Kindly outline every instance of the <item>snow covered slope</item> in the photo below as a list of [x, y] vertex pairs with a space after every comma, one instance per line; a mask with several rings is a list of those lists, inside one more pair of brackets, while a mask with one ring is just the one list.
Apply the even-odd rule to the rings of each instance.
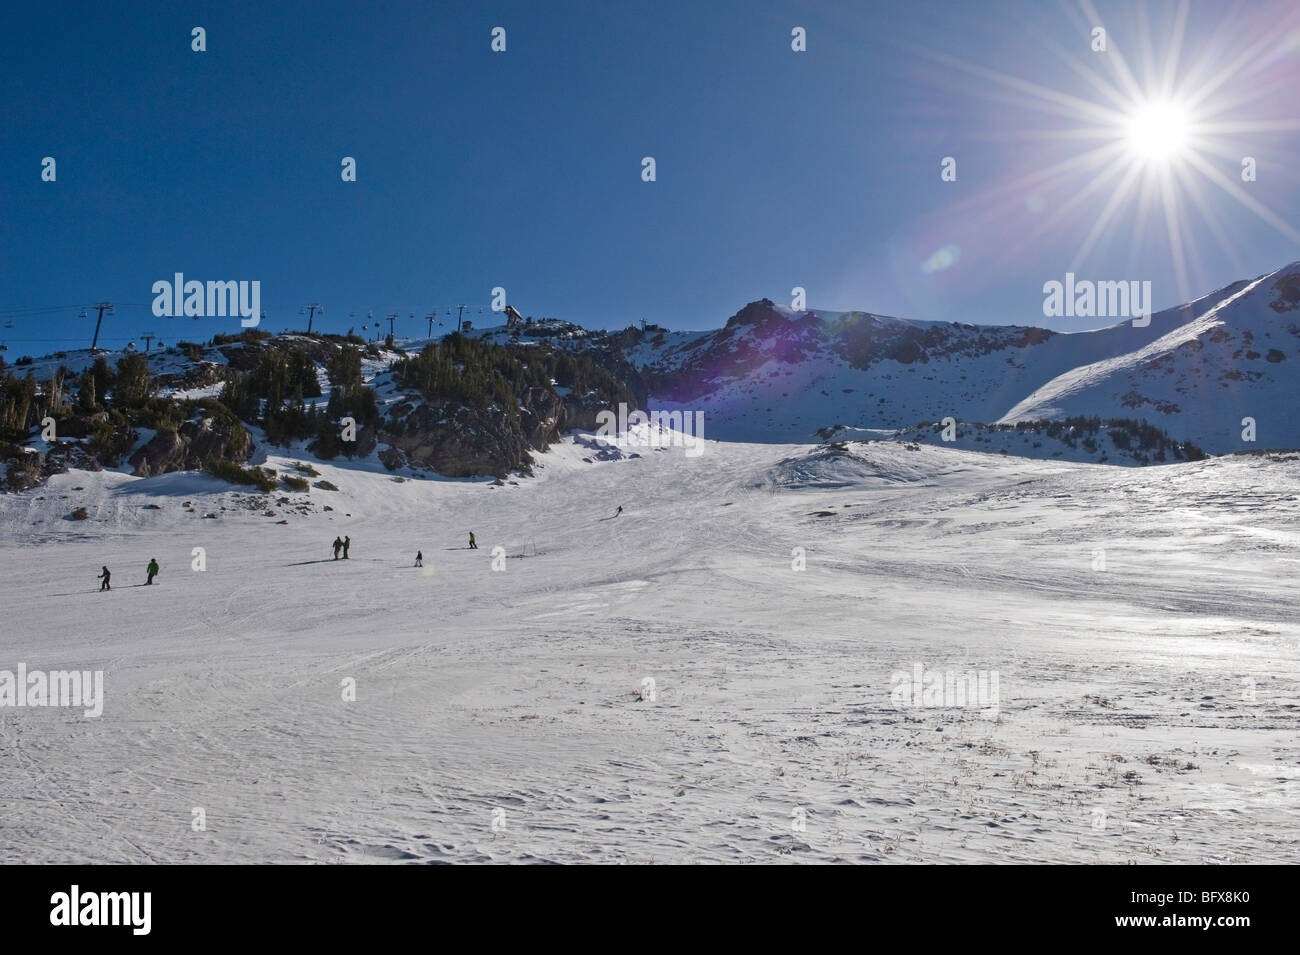
[[[803, 441], [827, 426], [896, 430], [947, 417], [974, 422], [1008, 422], [1085, 415], [1148, 420], [1178, 440], [1189, 440], [1218, 454], [1253, 447], [1300, 447], [1300, 417], [1294, 367], [1300, 360], [1300, 262], [1251, 282], [1240, 281], [1182, 306], [1154, 314], [1144, 327], [1127, 320], [1103, 329], [1065, 334], [1027, 326], [989, 326], [908, 320], [860, 312], [794, 311], [767, 301], [751, 303], [731, 318], [723, 329], [705, 332], [658, 332], [621, 345], [629, 363], [650, 373], [651, 406], [668, 410], [703, 411], [715, 438], [746, 441]], [[1269, 416], [1267, 429], [1260, 423], [1256, 443], [1242, 442], [1240, 418], [1250, 413]], [[599, 339], [583, 339], [575, 347], [593, 347]]]
[[[103, 669], [106, 701], [99, 719], [72, 709], [0, 708], [0, 862], [742, 861], [1284, 863], [1300, 850], [1300, 682], [1293, 579], [1300, 564], [1298, 456], [1251, 456], [1133, 470], [875, 442], [846, 447], [709, 442], [697, 458], [679, 448], [608, 454], [581, 436], [540, 455], [537, 479], [510, 483], [412, 480], [313, 463], [337, 489], [265, 499], [189, 473], [141, 479], [111, 471], [57, 475], [34, 493], [0, 496], [0, 575], [5, 580], [3, 669]], [[916, 669], [999, 676], [996, 705], [910, 705], [894, 692]], [[350, 560], [333, 562], [328, 545], [338, 533], [352, 537]], [[114, 570], [113, 592], [95, 592], [101, 563]], [[156, 586], [140, 587], [150, 557], [163, 565]], [[87, 521], [64, 519], [74, 506], [87, 507]], [[207, 569], [190, 569], [201, 546]]]
[[1140, 417], [1176, 435], [1195, 435], [1196, 443], [1217, 454], [1252, 446], [1242, 438], [1244, 417], [1255, 419], [1256, 447], [1300, 447], [1300, 262], [1253, 281], [1194, 318], [1136, 349], [1069, 370], [1034, 390], [1005, 414], [1002, 421], [1035, 420], [1080, 414]]

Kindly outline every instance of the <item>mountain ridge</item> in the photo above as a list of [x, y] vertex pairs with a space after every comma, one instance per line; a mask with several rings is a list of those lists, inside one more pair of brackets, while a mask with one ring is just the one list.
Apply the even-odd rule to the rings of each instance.
[[[433, 339], [377, 342], [326, 334], [246, 332], [144, 353], [76, 351], [1, 366], [0, 433], [10, 489], [30, 488], [58, 469], [116, 465], [123, 457], [139, 476], [203, 467], [211, 457], [236, 476], [259, 444], [330, 457], [374, 457], [392, 471], [429, 471], [449, 477], [528, 475], [534, 458], [569, 430], [596, 430], [598, 411], [619, 406], [702, 414], [710, 439], [764, 443], [804, 443], [857, 432], [910, 441], [929, 441], [927, 423], [952, 421], [1005, 454], [1140, 464], [1249, 450], [1300, 448], [1300, 390], [1294, 381], [1300, 345], [1300, 266], [1300, 261], [1154, 314], [1143, 327], [1126, 320], [1104, 328], [1068, 333], [1026, 325], [994, 326], [915, 320], [859, 311], [793, 310], [764, 299], [747, 304], [715, 330], [675, 332], [655, 326], [598, 332], [556, 319], [511, 323]], [[354, 444], [335, 435], [348, 417], [358, 422]], [[59, 438], [47, 443], [40, 437], [47, 415], [56, 419]]]

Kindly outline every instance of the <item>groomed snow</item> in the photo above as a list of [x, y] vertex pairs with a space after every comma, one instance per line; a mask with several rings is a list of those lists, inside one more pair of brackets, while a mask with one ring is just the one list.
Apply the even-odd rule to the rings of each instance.
[[[0, 557], [6, 625], [1, 669], [104, 669], [106, 704], [98, 720], [71, 709], [0, 708], [0, 862], [38, 862], [741, 861], [1193, 863], [1292, 862], [1300, 835], [1296, 589], [1300, 560], [1296, 460], [1242, 457], [1137, 470], [1047, 462], [885, 442], [849, 445], [851, 456], [812, 446], [708, 443], [703, 454], [639, 448], [602, 462], [586, 440], [567, 439], [517, 483], [411, 480], [317, 462], [320, 478], [341, 488], [263, 499], [204, 476], [71, 472], [28, 494], [0, 496]], [[913, 669], [998, 672], [997, 718], [977, 708], [896, 708], [890, 675]], [[353, 538], [349, 561], [329, 559], [335, 534]], [[139, 587], [151, 556], [163, 565], [157, 587]], [[113, 569], [113, 592], [96, 593], [100, 564]], [[191, 570], [192, 548], [205, 548], [207, 570]], [[356, 679], [356, 701], [342, 700], [346, 678]], [[804, 548], [806, 570], [791, 569], [794, 549]], [[64, 519], [84, 504], [89, 521]]]

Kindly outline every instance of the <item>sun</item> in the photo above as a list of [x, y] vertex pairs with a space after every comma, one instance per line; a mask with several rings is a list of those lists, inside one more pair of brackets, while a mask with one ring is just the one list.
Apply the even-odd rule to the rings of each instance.
[[1128, 143], [1136, 158], [1146, 162], [1161, 163], [1184, 157], [1189, 147], [1191, 121], [1187, 110], [1177, 102], [1170, 100], [1150, 100], [1137, 107], [1127, 119], [1126, 127]]
[[[1300, 109], [1284, 94], [1294, 89], [1300, 7], [1292, 0], [1265, 0], [1248, 16], [1238, 3], [1219, 25], [1202, 16], [1190, 42], [1191, 0], [1167, 0], [1154, 25], [1141, 2], [1107, 30], [1091, 0], [1060, 0], [1073, 22], [1073, 49], [1042, 33], [1034, 41], [1083, 82], [1063, 88], [923, 47], [920, 54], [942, 68], [935, 73], [964, 90], [970, 77], [983, 81], [971, 87], [975, 94], [1025, 112], [1024, 124], [997, 131], [1000, 138], [1024, 141], [1021, 165], [1003, 181], [959, 201], [939, 223], [948, 231], [956, 219], [976, 250], [975, 237], [1003, 230], [1009, 241], [965, 254], [963, 264], [997, 257], [1011, 264], [1053, 234], [1081, 236], [1067, 269], [1077, 273], [1099, 247], [1128, 245], [1130, 260], [1155, 243], [1167, 247], [1179, 301], [1190, 301], [1195, 287], [1208, 288], [1200, 248], [1206, 236], [1213, 240], [1238, 274], [1248, 274], [1219, 210], [1235, 214], [1215, 190], [1292, 242], [1300, 246], [1300, 225], [1254, 193], [1255, 152], [1294, 149], [1279, 138], [1300, 134]], [[943, 241], [927, 246], [967, 247], [945, 230]], [[1106, 38], [1102, 47], [1088, 45], [1101, 28]]]

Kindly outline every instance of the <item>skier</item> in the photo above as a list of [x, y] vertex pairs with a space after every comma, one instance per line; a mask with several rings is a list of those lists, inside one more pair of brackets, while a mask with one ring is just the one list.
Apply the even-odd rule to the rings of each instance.
[[151, 585], [153, 579], [159, 572], [160, 568], [155, 558], [152, 558], [147, 567], [147, 578], [146, 585]]
[[345, 536], [342, 546], [343, 552], [343, 559], [348, 559], [348, 552], [350, 545], [350, 537]]
[[111, 575], [107, 567], [103, 565], [101, 575], [96, 579], [101, 579], [102, 581], [100, 592], [111, 590], [110, 581]]
[[621, 515], [623, 509], [621, 505], [619, 507], [618, 505], [616, 512], [615, 517]]
[[422, 552], [417, 550], [417, 554], [415, 560], [415, 567], [422, 567]]
[[343, 541], [336, 536], [336, 539], [333, 543], [334, 560], [338, 560], [339, 558], [340, 552], [343, 547]]
[[469, 532], [469, 549], [477, 549], [477, 546], [475, 536], [473, 532]]

